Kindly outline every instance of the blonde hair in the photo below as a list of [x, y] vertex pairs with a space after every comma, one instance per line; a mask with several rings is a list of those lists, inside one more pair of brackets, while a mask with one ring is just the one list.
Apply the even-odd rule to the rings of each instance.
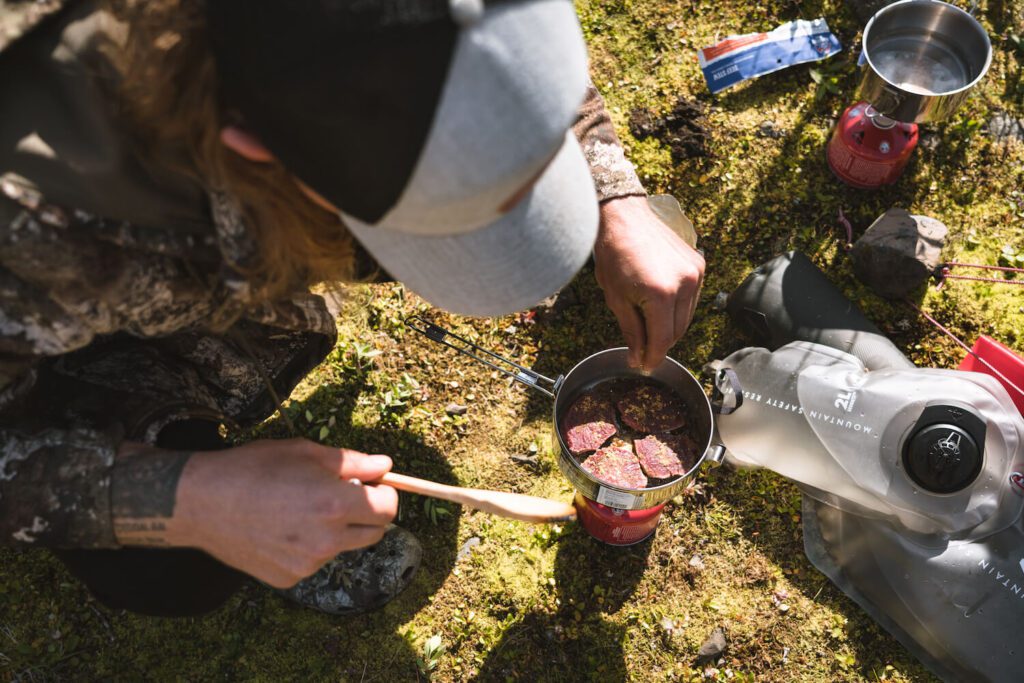
[[352, 279], [354, 252], [352, 238], [337, 216], [316, 205], [300, 191], [293, 177], [278, 162], [256, 163], [246, 160], [221, 144], [220, 130], [233, 122], [220, 103], [218, 79], [206, 31], [203, 0], [107, 0], [108, 11], [127, 26], [126, 40], [112, 55], [121, 74], [119, 93], [122, 117], [144, 156], [158, 163], [167, 158], [186, 158], [184, 171], [195, 177], [204, 187], [231, 195], [238, 203], [257, 242], [257, 255], [251, 264], [236, 264], [248, 279], [256, 300], [271, 300], [321, 282], [334, 282]]

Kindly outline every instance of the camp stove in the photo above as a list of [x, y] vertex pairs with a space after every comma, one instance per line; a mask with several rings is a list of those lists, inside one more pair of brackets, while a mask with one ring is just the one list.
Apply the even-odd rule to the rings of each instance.
[[[636, 544], [650, 537], [655, 531], [667, 501], [684, 491], [703, 469], [721, 464], [725, 448], [714, 439], [715, 416], [733, 412], [742, 401], [733, 373], [725, 371], [716, 379], [715, 401], [709, 399], [700, 383], [683, 365], [668, 357], [657, 367], [645, 372], [628, 365], [628, 348], [620, 347], [600, 351], [580, 361], [566, 374], [550, 378], [484, 348], [419, 316], [413, 316], [405, 321], [407, 326], [429, 338], [479, 362], [552, 399], [552, 441], [559, 469], [576, 490], [575, 503], [580, 524], [593, 537], [609, 545], [624, 546]], [[636, 489], [605, 482], [584, 469], [566, 443], [559, 426], [570, 407], [582, 393], [605, 381], [615, 379], [636, 379], [653, 380], [678, 396], [687, 407], [688, 426], [697, 445], [698, 458], [688, 471], [661, 484]], [[723, 388], [729, 388], [730, 398], [723, 397]]]
[[579, 522], [588, 533], [596, 539], [610, 545], [622, 546], [640, 543], [650, 537], [655, 531], [666, 503], [661, 503], [653, 507], [637, 510], [627, 510], [601, 504], [577, 492], [574, 501]]
[[843, 111], [827, 148], [827, 161], [833, 172], [845, 183], [857, 188], [872, 189], [897, 182], [918, 142], [918, 124], [948, 119], [989, 69], [992, 51], [989, 36], [971, 14], [953, 5], [937, 0], [901, 0], [878, 11], [865, 26], [860, 64], [864, 71], [858, 90], [858, 102]]
[[848, 107], [843, 113], [827, 148], [827, 157], [830, 168], [844, 183], [862, 189], [871, 189], [895, 183], [901, 175], [918, 142], [918, 126], [913, 123], [898, 122], [880, 114], [867, 102], [862, 101]]

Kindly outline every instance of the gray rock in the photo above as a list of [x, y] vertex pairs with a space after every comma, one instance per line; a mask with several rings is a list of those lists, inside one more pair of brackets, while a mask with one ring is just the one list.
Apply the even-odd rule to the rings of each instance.
[[1024, 141], [1024, 120], [1018, 119], [1004, 111], [997, 111], [990, 119], [987, 124], [987, 131], [996, 142], [1004, 142], [1010, 140]]
[[542, 321], [547, 321], [558, 318], [569, 308], [576, 305], [580, 302], [579, 296], [571, 286], [567, 286], [563, 289], [539, 303], [535, 308], [538, 318]]
[[786, 133], [774, 121], [768, 120], [764, 120], [759, 126], [757, 133], [758, 137], [776, 139], [784, 137]]
[[941, 137], [937, 134], [929, 131], [920, 132], [918, 146], [930, 152], [934, 152], [938, 148], [942, 141]]
[[683, 629], [672, 619], [666, 616], [661, 619], [659, 623], [662, 630], [663, 636], [669, 639], [682, 632]]
[[468, 406], [456, 403], [452, 403], [445, 407], [446, 414], [453, 416], [458, 416], [466, 414], [468, 410]]
[[945, 225], [939, 221], [925, 216], [912, 215], [904, 209], [890, 209], [875, 221], [855, 243], [852, 251], [853, 269], [858, 278], [881, 296], [889, 298], [903, 298], [924, 283], [941, 262], [941, 253], [948, 231]]
[[712, 662], [716, 660], [722, 655], [727, 647], [727, 643], [724, 631], [720, 628], [716, 628], [701, 646], [698, 652], [698, 661], [702, 663]]
[[481, 544], [481, 538], [474, 536], [468, 539], [460, 548], [457, 554], [456, 561], [460, 561], [469, 557], [472, 553], [473, 549]]

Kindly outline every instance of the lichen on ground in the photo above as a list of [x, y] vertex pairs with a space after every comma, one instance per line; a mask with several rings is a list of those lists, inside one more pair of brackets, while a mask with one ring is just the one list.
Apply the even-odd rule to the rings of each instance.
[[[654, 540], [627, 549], [603, 546], [574, 526], [538, 528], [403, 494], [399, 523], [417, 532], [428, 552], [414, 586], [379, 612], [341, 620], [294, 607], [255, 582], [208, 618], [157, 620], [108, 610], [99, 605], [44, 551], [4, 550], [0, 598], [0, 669], [7, 680], [184, 679], [254, 678], [264, 680], [551, 680], [932, 681], [922, 666], [809, 564], [803, 555], [798, 491], [775, 474], [722, 470], [708, 474], [667, 507]], [[746, 344], [735, 328], [710, 306], [717, 292], [732, 290], [757, 264], [786, 249], [804, 250], [919, 366], [954, 367], [963, 352], [903, 305], [878, 299], [855, 280], [843, 252], [837, 213], [841, 207], [859, 235], [883, 211], [895, 205], [940, 219], [951, 229], [945, 258], [996, 264], [1005, 246], [1024, 253], [1024, 143], [993, 141], [983, 125], [998, 110], [1024, 115], [1023, 56], [1009, 36], [1024, 33], [1024, 11], [1017, 3], [983, 3], [978, 14], [994, 40], [992, 71], [951, 122], [922, 127], [922, 144], [898, 184], [870, 193], [839, 184], [826, 168], [823, 151], [834, 119], [853, 98], [859, 25], [843, 4], [834, 1], [746, 3], [735, 0], [579, 1], [577, 6], [591, 50], [593, 76], [649, 189], [676, 195], [700, 232], [709, 267], [697, 320], [671, 355], [693, 370]], [[373, 286], [346, 292], [338, 347], [293, 396], [285, 409], [302, 435], [332, 444], [395, 455], [397, 470], [445, 482], [570, 499], [572, 491], [556, 467], [551, 447], [550, 400], [417, 336], [402, 325], [404, 317], [427, 306], [400, 286]], [[553, 376], [594, 352], [623, 342], [588, 268], [564, 292], [556, 309], [495, 320], [470, 320], [441, 315], [436, 319], [480, 344]], [[793, 67], [710, 97], [696, 65], [695, 50], [729, 34], [765, 30], [792, 19], [825, 16], [845, 47], [842, 53], [822, 64]], [[1018, 351], [1024, 349], [1024, 298], [1016, 287], [955, 282], [921, 292], [921, 304], [966, 341], [988, 332]], [[629, 128], [633, 112], [670, 113], [682, 99], [697, 102], [710, 137], [704, 154], [683, 158], [655, 134], [636, 140]], [[698, 647], [716, 627], [723, 628], [729, 647], [711, 672], [695, 660]], [[277, 418], [260, 428], [259, 436], [285, 436], [288, 428]], [[445, 412], [451, 403], [467, 406], [464, 416]]]

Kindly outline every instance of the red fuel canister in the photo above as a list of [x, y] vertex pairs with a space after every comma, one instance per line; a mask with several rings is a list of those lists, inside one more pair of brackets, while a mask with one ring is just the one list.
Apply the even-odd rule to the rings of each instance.
[[918, 128], [916, 124], [897, 122], [880, 115], [866, 102], [859, 102], [847, 108], [840, 118], [827, 148], [827, 158], [829, 166], [838, 178], [851, 186], [863, 189], [873, 189], [896, 182], [902, 173], [918, 141]]
[[577, 492], [575, 502], [579, 522], [589, 534], [598, 540], [611, 545], [622, 546], [631, 545], [641, 542], [653, 534], [660, 519], [665, 503], [649, 508], [637, 510], [624, 510], [604, 505], [589, 499]]

